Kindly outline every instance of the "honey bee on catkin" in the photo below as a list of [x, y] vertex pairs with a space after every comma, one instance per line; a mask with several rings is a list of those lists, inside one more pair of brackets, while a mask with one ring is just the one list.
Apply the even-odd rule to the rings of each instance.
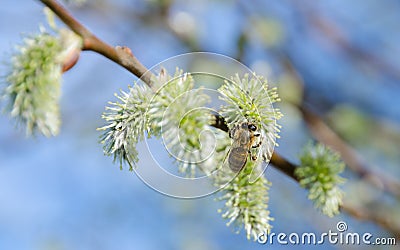
[[250, 122], [243, 122], [236, 125], [229, 131], [229, 135], [233, 140], [231, 148], [228, 154], [228, 163], [230, 168], [233, 172], [238, 173], [245, 165], [247, 161], [248, 156], [250, 155], [251, 160], [257, 160], [257, 156], [251, 154], [250, 149], [259, 147], [261, 144], [261, 139], [257, 144], [257, 139], [260, 138], [260, 133], [257, 133], [257, 129], [258, 129], [256, 125]]

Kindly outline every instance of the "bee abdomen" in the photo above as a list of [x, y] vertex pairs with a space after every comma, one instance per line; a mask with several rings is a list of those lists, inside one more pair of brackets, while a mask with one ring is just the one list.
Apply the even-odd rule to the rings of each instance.
[[229, 155], [228, 160], [229, 165], [230, 169], [234, 172], [239, 172], [244, 166], [246, 164], [248, 152], [249, 151], [242, 147], [235, 147], [237, 148], [232, 148]]

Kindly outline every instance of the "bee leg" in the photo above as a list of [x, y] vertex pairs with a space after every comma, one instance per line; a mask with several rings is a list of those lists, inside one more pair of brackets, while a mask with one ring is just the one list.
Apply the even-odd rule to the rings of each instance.
[[261, 146], [262, 142], [261, 141], [255, 145], [252, 146], [252, 148], [259, 148], [257, 147]]
[[257, 156], [253, 154], [254, 153], [250, 151], [252, 150], [248, 150], [249, 155], [251, 159], [251, 160], [256, 161], [257, 160]]
[[258, 138], [258, 143], [256, 145], [252, 145], [252, 148], [257, 148], [262, 145], [263, 138], [259, 136], [261, 135], [259, 134], [253, 136], [259, 137]]

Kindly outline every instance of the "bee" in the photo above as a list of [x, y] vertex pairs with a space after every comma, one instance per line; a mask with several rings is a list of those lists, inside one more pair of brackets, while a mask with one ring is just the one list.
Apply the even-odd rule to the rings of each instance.
[[[257, 126], [250, 122], [243, 122], [238, 124], [232, 128], [229, 132], [229, 136], [233, 139], [233, 142], [230, 150], [228, 154], [228, 163], [231, 170], [236, 173], [240, 171], [245, 165], [247, 161], [249, 154], [251, 155], [250, 149], [259, 147], [261, 144], [261, 139], [256, 145], [257, 138], [260, 138], [260, 133], [257, 133]], [[258, 156], [251, 156], [251, 160], [256, 160]]]

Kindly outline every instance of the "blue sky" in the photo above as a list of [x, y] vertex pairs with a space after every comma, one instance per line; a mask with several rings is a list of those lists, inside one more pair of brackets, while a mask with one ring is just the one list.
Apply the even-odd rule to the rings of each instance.
[[[84, 52], [75, 68], [63, 76], [61, 109], [63, 122], [60, 135], [53, 138], [26, 138], [7, 115], [0, 115], [0, 249], [265, 249], [269, 247], [245, 240], [245, 234], [235, 235], [216, 211], [222, 204], [214, 201], [215, 196], [194, 200], [180, 200], [164, 196], [152, 190], [126, 169], [121, 171], [111, 158], [104, 156], [98, 140], [100, 133], [95, 128], [102, 126], [101, 114], [108, 100], [114, 100], [113, 93], [132, 85], [135, 78], [118, 66], [91, 52]], [[369, 67], [347, 59], [347, 55], [338, 53], [318, 43], [302, 19], [290, 9], [292, 1], [257, 1], [258, 8], [249, 7], [256, 14], [277, 18], [285, 28], [287, 40], [277, 50], [289, 54], [306, 80], [310, 103], [319, 106], [318, 99], [326, 100], [321, 110], [339, 103], [351, 104], [364, 112], [396, 124], [400, 123], [400, 86], [397, 79], [366, 70], [369, 74], [361, 74], [357, 67]], [[396, 1], [370, 1], [337, 1], [307, 5], [333, 20], [346, 31], [352, 42], [394, 65], [398, 65], [400, 59], [398, 23], [400, 6]], [[102, 14], [90, 9], [81, 10], [73, 9], [79, 19], [100, 37], [111, 44], [127, 45], [148, 68], [169, 57], [190, 51], [169, 33], [157, 27], [142, 27], [126, 15], [114, 16], [106, 11]], [[270, 167], [265, 174], [272, 183], [270, 205], [275, 232], [324, 232], [335, 227], [339, 220], [345, 220], [353, 231], [370, 231], [378, 235], [386, 235], [384, 231], [368, 222], [359, 222], [344, 214], [331, 219], [314, 210], [304, 191], [296, 183]], [[189, 3], [178, 1], [173, 7], [175, 12], [186, 11], [196, 19], [200, 46], [207, 51], [234, 56], [238, 29], [243, 23], [243, 17], [239, 7], [228, 1], [217, 3], [206, 1]], [[38, 32], [38, 25], [46, 23], [38, 1], [19, 1], [3, 0], [0, 10], [1, 60], [6, 63], [14, 45], [21, 41], [21, 35]], [[293, 109], [286, 109], [279, 152], [294, 160], [302, 145], [309, 139]], [[249, 49], [244, 63], [250, 66], [257, 60], [265, 61], [277, 73], [280, 69], [274, 66], [273, 53], [264, 52], [258, 44]], [[144, 4], [135, 5], [129, 1], [114, 1], [119, 8], [130, 10], [140, 9]], [[309, 246], [292, 246], [293, 249], [309, 249]], [[3, 64], [0, 68], [3, 76], [7, 66]], [[272, 73], [270, 78], [277, 80], [279, 75]], [[275, 245], [274, 250], [286, 247]], [[328, 250], [338, 247], [327, 245]], [[322, 246], [311, 246], [317, 250]], [[143, 165], [147, 159], [141, 159]]]

